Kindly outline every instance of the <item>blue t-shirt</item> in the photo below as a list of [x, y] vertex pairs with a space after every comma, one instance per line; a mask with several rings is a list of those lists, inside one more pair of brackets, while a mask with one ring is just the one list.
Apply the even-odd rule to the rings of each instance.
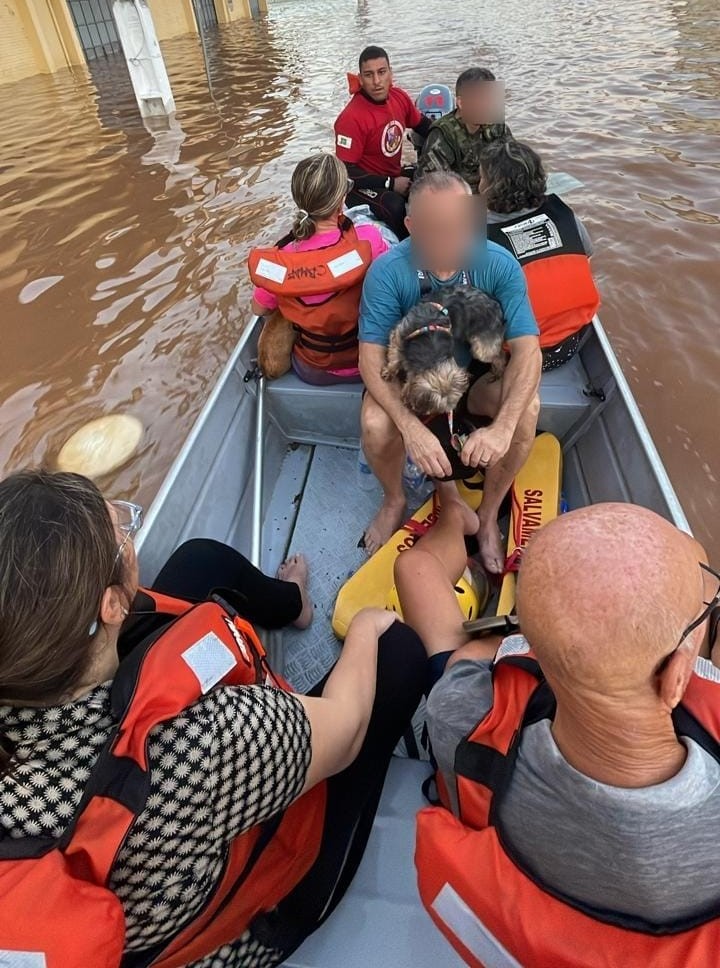
[[[373, 262], [364, 280], [360, 307], [359, 328], [359, 341], [387, 346], [391, 330], [421, 298], [420, 284], [412, 256], [411, 239], [406, 239], [382, 255]], [[540, 333], [528, 299], [526, 280], [522, 268], [512, 254], [498, 244], [483, 241], [475, 247], [467, 269], [470, 284], [496, 299], [502, 308], [505, 319], [505, 339], [509, 341], [524, 336], [536, 336]], [[455, 284], [461, 281], [462, 272], [458, 272], [451, 280], [439, 280], [427, 273], [433, 288]]]

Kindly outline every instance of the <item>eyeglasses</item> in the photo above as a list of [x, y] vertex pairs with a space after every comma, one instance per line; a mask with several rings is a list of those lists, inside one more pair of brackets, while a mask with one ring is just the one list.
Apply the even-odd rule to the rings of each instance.
[[669, 654], [662, 659], [656, 671], [656, 674], [664, 671], [672, 657], [691, 633], [709, 619], [714, 609], [720, 605], [720, 574], [703, 562], [698, 562], [699, 566], [702, 571], [718, 581], [718, 588], [714, 596], [708, 601], [703, 601], [704, 608], [698, 617], [693, 620], [684, 630], [677, 644]]
[[[123, 537], [119, 545], [114, 559], [110, 577], [111, 582], [128, 542], [133, 539], [142, 526], [144, 514], [142, 506], [133, 503], [120, 500], [113, 500], [108, 502], [116, 512], [115, 528], [122, 533]], [[89, 636], [93, 637], [97, 632], [100, 622], [98, 617], [92, 623], [88, 631]]]
[[114, 500], [109, 502], [116, 512], [117, 518], [114, 526], [123, 534], [123, 538], [118, 548], [113, 565], [113, 574], [128, 542], [134, 538], [142, 526], [144, 515], [143, 509], [140, 505], [130, 502], [119, 500]]

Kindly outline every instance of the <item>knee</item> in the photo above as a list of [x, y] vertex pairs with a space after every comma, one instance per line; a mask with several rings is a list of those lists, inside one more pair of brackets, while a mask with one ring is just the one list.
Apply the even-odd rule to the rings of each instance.
[[410, 679], [409, 673], [414, 670], [417, 674], [417, 688], [422, 692], [424, 684], [427, 656], [425, 648], [419, 636], [412, 628], [398, 619], [381, 635], [378, 641], [378, 677], [383, 676], [383, 667], [387, 667], [388, 663], [394, 668], [400, 671], [402, 679], [407, 683]]
[[394, 438], [398, 433], [397, 428], [390, 417], [370, 395], [366, 394], [361, 413], [361, 427], [363, 439], [367, 439], [385, 441]]
[[437, 560], [420, 546], [416, 545], [404, 551], [396, 557], [393, 568], [394, 581], [402, 604], [402, 591], [421, 584], [432, 587], [437, 578]]
[[395, 584], [399, 588], [410, 580], [412, 574], [417, 577], [418, 568], [417, 567], [418, 563], [416, 560], [418, 556], [416, 549], [410, 548], [397, 556], [394, 563], [393, 572]]

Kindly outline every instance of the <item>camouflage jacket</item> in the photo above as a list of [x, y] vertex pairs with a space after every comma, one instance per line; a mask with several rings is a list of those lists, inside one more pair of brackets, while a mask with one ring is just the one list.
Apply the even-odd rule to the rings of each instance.
[[440, 170], [451, 170], [462, 176], [470, 185], [473, 191], [477, 193], [479, 178], [479, 155], [483, 146], [495, 140], [511, 138], [510, 128], [503, 123], [483, 125], [472, 135], [454, 111], [437, 120], [433, 123], [418, 160], [417, 176]]

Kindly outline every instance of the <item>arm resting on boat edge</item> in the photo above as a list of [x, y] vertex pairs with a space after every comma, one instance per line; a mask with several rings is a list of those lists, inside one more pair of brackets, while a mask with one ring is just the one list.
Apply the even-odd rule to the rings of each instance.
[[339, 658], [328, 678], [320, 697], [298, 696], [310, 721], [312, 757], [303, 792], [325, 779], [347, 768], [357, 756], [364, 741], [375, 697], [378, 639], [397, 617], [381, 609], [364, 609], [352, 621]]

